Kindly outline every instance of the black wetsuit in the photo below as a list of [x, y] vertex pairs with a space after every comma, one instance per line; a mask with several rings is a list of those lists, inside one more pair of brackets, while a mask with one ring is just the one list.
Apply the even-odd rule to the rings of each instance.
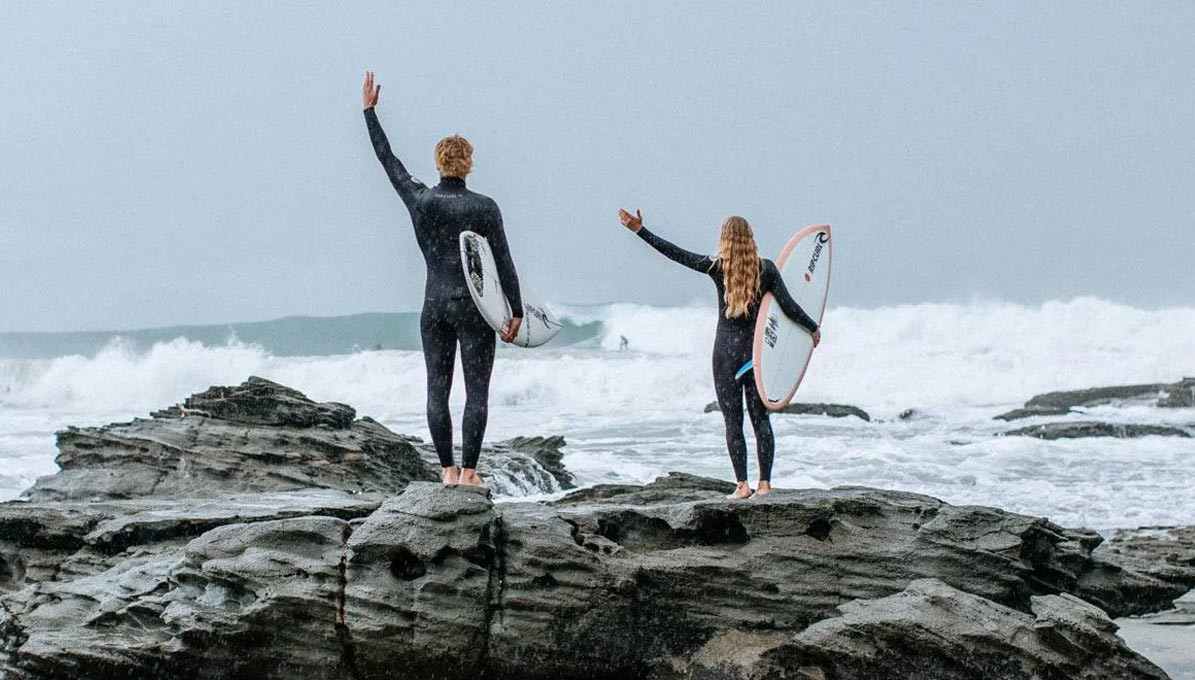
[[756, 438], [760, 481], [770, 481], [774, 452], [774, 439], [769, 419], [769, 413], [758, 393], [752, 371], [740, 371], [752, 359], [755, 321], [762, 295], [770, 292], [786, 315], [811, 333], [818, 329], [817, 323], [804, 312], [788, 291], [778, 270], [772, 261], [761, 258], [760, 295], [749, 304], [747, 314], [730, 319], [726, 318], [725, 285], [721, 264], [714, 258], [687, 251], [654, 234], [644, 227], [637, 232], [641, 238], [666, 257], [693, 270], [709, 275], [716, 286], [719, 304], [718, 322], [713, 352], [713, 375], [717, 400], [725, 422], [727, 445], [737, 481], [747, 481], [746, 445], [743, 429], [743, 396], [746, 395], [747, 408]]
[[468, 190], [463, 178], [442, 177], [440, 183], [430, 188], [412, 176], [392, 151], [373, 108], [363, 111], [373, 147], [390, 180], [410, 212], [417, 240], [426, 263], [425, 295], [421, 318], [421, 335], [427, 373], [427, 422], [442, 466], [453, 466], [452, 421], [448, 403], [455, 363], [456, 345], [460, 344], [466, 391], [466, 401], [462, 431], [462, 466], [468, 468], [476, 467], [488, 416], [488, 392], [496, 345], [495, 333], [480, 314], [467, 289], [459, 252], [459, 234], [469, 229], [487, 238], [492, 250], [501, 284], [515, 318], [523, 315], [518, 279], [504, 233], [500, 211], [493, 199]]

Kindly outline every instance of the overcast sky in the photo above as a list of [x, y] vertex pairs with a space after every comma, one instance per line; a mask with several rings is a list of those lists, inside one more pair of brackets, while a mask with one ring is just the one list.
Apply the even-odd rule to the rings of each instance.
[[360, 110], [361, 73], [371, 67], [382, 85], [379, 114], [396, 150], [419, 178], [435, 181], [431, 149], [443, 134], [462, 133], [477, 147], [471, 186], [499, 201], [520, 274], [547, 299], [570, 302], [713, 303], [709, 282], [660, 258], [616, 224], [618, 206], [641, 207], [650, 228], [692, 250], [712, 251], [721, 219], [735, 212], [750, 219], [764, 255], [775, 256], [789, 235], [805, 224], [831, 222], [836, 240], [831, 306], [995, 299], [1032, 303], [1089, 294], [1146, 307], [1195, 303], [1195, 3], [822, 3], [538, 3], [349, 3], [99, 3], [6, 1], [0, 9], [0, 330], [102, 329], [418, 309], [424, 273], [407, 214], [371, 153]]

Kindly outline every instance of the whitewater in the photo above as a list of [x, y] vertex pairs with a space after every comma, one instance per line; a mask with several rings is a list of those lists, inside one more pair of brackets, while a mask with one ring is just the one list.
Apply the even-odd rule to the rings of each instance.
[[[834, 307], [826, 311], [823, 346], [817, 350], [797, 401], [851, 404], [865, 409], [873, 419], [773, 415], [776, 444], [775, 484], [783, 488], [864, 485], [925, 493], [952, 503], [990, 505], [1104, 531], [1119, 527], [1195, 524], [1195, 440], [1162, 437], [1046, 441], [996, 435], [1014, 426], [991, 418], [1040, 392], [1117, 384], [1173, 381], [1195, 374], [1195, 308], [1142, 309], [1090, 298], [1031, 305], [1005, 303], [919, 304], [873, 308]], [[702, 411], [714, 399], [709, 360], [717, 314], [713, 306], [660, 307], [615, 304], [591, 307], [557, 306], [566, 322], [593, 331], [572, 344], [535, 349], [501, 348], [493, 376], [488, 440], [535, 434], [562, 434], [568, 440], [565, 463], [582, 483], [645, 482], [672, 469], [730, 479], [721, 415]], [[38, 476], [55, 472], [54, 432], [69, 425], [99, 425], [145, 415], [212, 385], [238, 383], [255, 374], [299, 389], [315, 400], [345, 402], [396, 431], [426, 437], [423, 356], [411, 348], [302, 356], [282, 355], [232, 336], [215, 343], [181, 336], [144, 346], [114, 337], [95, 352], [48, 358], [0, 358], [0, 500], [13, 499]], [[1106, 406], [1065, 418], [1195, 425], [1193, 410]], [[458, 367], [452, 402], [458, 425], [464, 396]]]

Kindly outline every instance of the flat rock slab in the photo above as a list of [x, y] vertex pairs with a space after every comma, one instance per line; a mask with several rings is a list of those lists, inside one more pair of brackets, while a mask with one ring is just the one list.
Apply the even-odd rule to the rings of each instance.
[[1162, 407], [1195, 407], [1195, 378], [1185, 378], [1177, 383], [1157, 383], [1089, 388], [1085, 389], [1053, 392], [1034, 396], [1021, 407], [996, 416], [993, 418], [1008, 421], [1029, 417], [1065, 415], [1077, 408], [1098, 406], [1128, 402], [1147, 403]]
[[1192, 435], [1187, 429], [1179, 427], [1147, 424], [1130, 424], [1087, 421], [1070, 421], [1036, 425], [1007, 431], [1001, 434], [1005, 436], [1028, 436], [1046, 440], [1098, 437], [1127, 438], [1136, 438], [1148, 436], [1162, 436], [1188, 438]]
[[[671, 474], [654, 484], [581, 490], [554, 503], [494, 502], [474, 489], [416, 482], [351, 523], [339, 516], [303, 516], [224, 524], [193, 536], [114, 554], [80, 548], [93, 561], [37, 582], [12, 583], [0, 597], [0, 671], [27, 680], [74, 677], [393, 678], [664, 678], [859, 677], [961, 678], [1066, 677], [1165, 677], [1118, 641], [1104, 611], [1139, 612], [1168, 607], [1180, 591], [1160, 589], [1155, 578], [1099, 560], [1099, 535], [992, 508], [953, 506], [927, 496], [857, 487], [822, 490], [779, 490], [757, 501], [726, 501], [725, 482]], [[82, 537], [155, 530], [159, 517], [149, 514], [125, 523], [96, 522]], [[217, 507], [196, 517], [231, 517]], [[1116, 583], [1131, 596], [1108, 597]], [[1087, 588], [1095, 572], [1101, 588]]]
[[[57, 435], [59, 473], [39, 479], [23, 496], [34, 501], [96, 501], [154, 497], [167, 500], [180, 497], [221, 497], [233, 493], [256, 493], [324, 489], [356, 494], [399, 494], [410, 481], [437, 481], [441, 470], [434, 449], [417, 438], [396, 434], [369, 417], [357, 418], [354, 409], [344, 404], [313, 402], [299, 391], [253, 376], [239, 386], [216, 386], [185, 399], [185, 403], [155, 412], [152, 417], [98, 427], [68, 428]], [[562, 466], [563, 437], [520, 437], [483, 448], [480, 471], [499, 495], [524, 495], [551, 493], [574, 487], [573, 476]]]
[[[802, 415], [820, 415], [838, 418], [852, 416], [871, 422], [871, 416], [862, 409], [852, 405], [821, 403], [791, 403], [774, 413]], [[716, 412], [720, 410], [717, 402], [711, 402], [705, 406], [704, 413]]]

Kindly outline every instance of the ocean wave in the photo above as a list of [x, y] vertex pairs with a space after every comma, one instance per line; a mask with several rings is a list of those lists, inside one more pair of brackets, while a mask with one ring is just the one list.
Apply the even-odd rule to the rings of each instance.
[[[800, 399], [846, 402], [879, 409], [910, 407], [949, 408], [1018, 402], [1037, 392], [1091, 385], [1172, 380], [1195, 373], [1195, 355], [1190, 350], [1195, 331], [1195, 308], [1140, 309], [1088, 297], [1033, 306], [992, 302], [965, 304], [919, 304], [871, 308], [836, 307], [826, 311], [823, 346], [816, 353]], [[217, 345], [180, 337], [144, 346], [114, 338], [93, 355], [78, 354], [44, 359], [0, 359], [0, 405], [11, 407], [143, 411], [169, 404], [210, 385], [237, 383], [249, 375], [261, 375], [305, 391], [315, 398], [348, 402], [364, 412], [422, 410], [424, 378], [421, 353], [411, 350], [360, 351], [316, 356], [278, 356], [262, 345], [233, 337]], [[561, 308], [573, 328], [584, 328], [587, 341], [561, 347], [532, 350], [505, 348], [500, 352], [492, 388], [493, 402], [576, 412], [593, 412], [605, 409], [690, 409], [711, 397], [709, 359], [716, 319], [714, 307], [655, 307], [625, 303], [593, 307]], [[619, 350], [625, 336], [628, 349]]]

